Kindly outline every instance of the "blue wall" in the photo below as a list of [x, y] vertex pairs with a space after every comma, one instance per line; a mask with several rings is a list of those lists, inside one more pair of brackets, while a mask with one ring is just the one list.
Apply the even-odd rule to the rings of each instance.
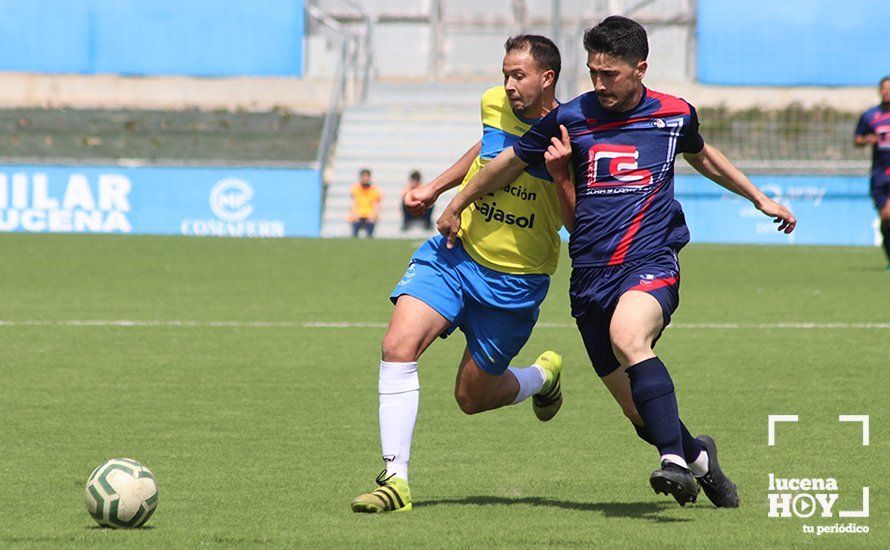
[[320, 231], [321, 211], [321, 187], [319, 171], [306, 169], [203, 168], [145, 168], [46, 166], [0, 166], [0, 232], [63, 232], [255, 237], [317, 237]]
[[304, 28], [303, 2], [298, 0], [17, 0], [4, 3], [0, 15], [0, 71], [16, 71], [58, 73], [109, 73], [151, 75], [231, 76], [237, 75], [296, 76], [302, 75], [302, 47]]
[[868, 192], [868, 176], [779, 176], [757, 175], [751, 176], [752, 181], [771, 197], [791, 208], [798, 220], [797, 229], [790, 235], [777, 232], [776, 225], [748, 202], [701, 176], [695, 175], [676, 176], [676, 198], [682, 203], [693, 242], [771, 244], [856, 245], [872, 246], [881, 241], [876, 223], [877, 215]]
[[851, 2], [840, 2], [836, 0], [797, 0], [793, 1], [759, 0], [734, 1], [718, 0], [699, 0], [697, 30], [697, 77], [700, 82], [711, 84], [781, 86], [804, 85], [876, 85], [882, 76], [890, 75], [890, 54], [887, 49], [890, 32], [890, 0], [858, 0]]

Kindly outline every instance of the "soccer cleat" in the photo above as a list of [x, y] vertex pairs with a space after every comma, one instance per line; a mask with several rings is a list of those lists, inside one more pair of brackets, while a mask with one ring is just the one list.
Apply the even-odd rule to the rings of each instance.
[[716, 507], [738, 508], [740, 499], [738, 495], [737, 488], [722, 471], [717, 460], [717, 449], [713, 438], [707, 435], [700, 435], [696, 439], [702, 443], [708, 455], [708, 473], [701, 477], [696, 478], [703, 491]]
[[672, 495], [681, 506], [696, 502], [699, 490], [694, 477], [688, 469], [680, 466], [669, 461], [665, 460], [659, 469], [653, 471], [650, 477], [650, 483], [653, 489], [657, 493], [668, 494]]
[[533, 410], [537, 418], [542, 421], [548, 421], [554, 417], [561, 407], [563, 400], [560, 384], [560, 378], [562, 367], [562, 357], [554, 351], [545, 351], [536, 359], [535, 364], [543, 368], [547, 377], [540, 391], [533, 396]]
[[377, 488], [368, 493], [360, 495], [351, 501], [352, 511], [358, 513], [373, 513], [410, 511], [412, 507], [410, 490], [406, 481], [400, 478], [394, 478], [394, 474], [384, 478], [387, 470], [383, 470], [376, 478]]

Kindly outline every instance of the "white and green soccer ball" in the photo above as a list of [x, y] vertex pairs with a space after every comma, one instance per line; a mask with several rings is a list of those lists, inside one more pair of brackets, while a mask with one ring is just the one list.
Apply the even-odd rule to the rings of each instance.
[[85, 505], [90, 515], [99, 525], [114, 528], [135, 528], [144, 525], [156, 510], [158, 499], [158, 487], [154, 476], [150, 470], [137, 461], [126, 458], [118, 458], [109, 460], [94, 470], [88, 479], [85, 489]]

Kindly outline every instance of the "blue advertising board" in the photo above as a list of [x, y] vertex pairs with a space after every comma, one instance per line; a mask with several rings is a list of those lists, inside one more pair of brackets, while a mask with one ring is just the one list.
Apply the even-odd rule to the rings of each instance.
[[321, 216], [321, 185], [318, 170], [281, 168], [184, 168], [176, 167], [58, 166], [0, 165], [0, 232], [59, 232], [251, 237], [315, 237], [319, 235]]
[[212, 76], [301, 76], [305, 19], [303, 2], [290, 0], [116, 0], [18, 0], [4, 3], [0, 15], [0, 36], [4, 37], [0, 51], [0, 71], [15, 71], [56, 73]]
[[768, 244], [855, 245], [872, 246], [881, 242], [876, 212], [868, 193], [868, 180], [867, 176], [829, 176], [753, 175], [750, 179], [769, 196], [790, 208], [798, 219], [798, 227], [790, 236], [776, 231], [776, 224], [757, 210], [747, 201], [699, 175], [681, 175], [676, 177], [675, 196], [682, 204], [693, 242]]

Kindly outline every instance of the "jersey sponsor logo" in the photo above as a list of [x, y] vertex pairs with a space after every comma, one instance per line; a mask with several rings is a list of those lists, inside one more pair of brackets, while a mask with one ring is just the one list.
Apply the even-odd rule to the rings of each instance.
[[882, 125], [875, 128], [875, 133], [878, 139], [877, 146], [881, 149], [890, 149], [890, 125]]
[[653, 127], [661, 129], [666, 127], [666, 122], [662, 119], [658, 118], [651, 120], [651, 124]]
[[[510, 184], [502, 188], [503, 192], [526, 201], [535, 201], [537, 197], [536, 193], [527, 189], [520, 185]], [[494, 193], [489, 193], [488, 196], [494, 196]]]
[[588, 188], [610, 186], [627, 186], [642, 187], [652, 183], [652, 173], [646, 169], [640, 169], [638, 165], [639, 152], [635, 145], [595, 144], [589, 150]]
[[515, 225], [520, 228], [526, 229], [531, 229], [534, 227], [535, 217], [534, 213], [529, 216], [519, 216], [513, 213], [505, 212], [503, 209], [497, 208], [497, 202], [489, 204], [481, 201], [475, 204], [477, 211], [483, 216], [483, 220], [487, 223], [494, 221], [503, 223], [505, 225]]

